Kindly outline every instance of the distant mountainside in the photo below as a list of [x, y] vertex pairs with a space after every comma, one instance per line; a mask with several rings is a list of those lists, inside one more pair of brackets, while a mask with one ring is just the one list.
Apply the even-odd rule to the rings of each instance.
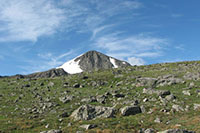
[[62, 69], [50, 69], [50, 70], [42, 72], [35, 73], [28, 75], [27, 75], [23, 77], [34, 78], [50, 78], [58, 76], [62, 76], [67, 75], [69, 74]]
[[121, 68], [129, 66], [131, 66], [130, 64], [125, 61], [122, 61], [112, 57], [106, 55], [96, 51], [89, 51], [65, 63], [59, 67], [42, 72], [35, 73], [27, 75], [15, 75], [15, 77], [20, 78], [28, 77], [29, 78], [50, 78], [58, 76], [62, 76], [72, 74], [80, 73], [86, 71], [90, 71], [102, 69]]
[[89, 71], [103, 69], [120, 68], [126, 67], [131, 65], [125, 61], [122, 61], [112, 57], [106, 55], [96, 51], [89, 51], [84, 54], [77, 57], [63, 64], [62, 66], [58, 67], [64, 69], [67, 73], [71, 74], [80, 73], [84, 71]]

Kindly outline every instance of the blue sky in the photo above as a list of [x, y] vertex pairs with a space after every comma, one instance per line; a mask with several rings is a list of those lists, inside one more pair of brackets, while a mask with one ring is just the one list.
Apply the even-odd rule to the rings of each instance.
[[123, 0], [60, 0], [0, 0], [0, 75], [28, 74], [33, 72], [44, 71], [59, 66], [65, 62], [77, 56], [90, 50], [96, 50], [109, 55], [129, 62], [134, 65], [152, 64], [156, 63], [195, 60], [200, 60], [199, 50], [200, 34], [200, 1], [198, 0]]

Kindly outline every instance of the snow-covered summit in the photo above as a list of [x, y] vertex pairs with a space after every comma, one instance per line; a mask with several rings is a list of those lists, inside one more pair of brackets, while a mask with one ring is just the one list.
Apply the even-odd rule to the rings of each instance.
[[90, 51], [83, 54], [65, 63], [59, 67], [57, 68], [61, 68], [65, 70], [64, 71], [68, 72], [66, 73], [73, 74], [80, 73], [84, 71], [89, 71], [103, 69], [117, 68], [130, 66], [130, 64], [124, 61], [121, 61], [112, 57], [106, 55], [96, 51]]

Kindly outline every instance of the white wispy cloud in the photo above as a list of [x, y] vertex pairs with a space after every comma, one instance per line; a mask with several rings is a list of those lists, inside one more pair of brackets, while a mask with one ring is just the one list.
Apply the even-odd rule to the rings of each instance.
[[1, 33], [0, 41], [33, 41], [33, 42], [37, 41], [39, 37], [52, 35], [58, 31], [65, 31], [65, 32], [73, 30], [77, 31], [81, 31], [92, 32], [94, 37], [97, 32], [97, 28], [103, 28], [105, 22], [111, 17], [117, 14], [123, 13], [124, 11], [136, 9], [143, 7], [141, 3], [137, 1], [123, 0], [116, 0], [114, 3], [112, 0], [104, 1], [90, 0], [86, 3], [80, 0], [62, 0], [58, 1], [52, 0], [1, 0], [0, 3], [0, 35]]
[[37, 41], [37, 40], [40, 36], [44, 36], [54, 34], [57, 30], [57, 29], [65, 19], [64, 10], [61, 9], [56, 7], [54, 2], [51, 0], [28, 0], [30, 1], [24, 0], [1, 0], [0, 3], [0, 22], [1, 24], [0, 28], [0, 32], [4, 35], [0, 37], [0, 41]]
[[104, 31], [109, 28], [113, 27], [115, 25], [103, 25], [105, 26], [101, 26], [93, 29], [92, 34], [92, 36], [90, 40], [92, 40], [97, 36], [95, 35], [99, 35], [97, 34], [102, 32], [103, 31]]
[[139, 53], [135, 56], [140, 57], [157, 57], [162, 56], [163, 53], [158, 51], [156, 52], [149, 52]]
[[119, 33], [121, 32], [117, 32], [115, 33], [114, 33], [102, 36], [98, 38], [96, 38], [95, 43], [95, 45], [99, 48], [105, 49], [106, 50], [110, 52], [117, 51], [122, 51], [124, 50], [132, 53], [139, 54], [146, 52], [152, 51], [153, 52], [154, 50], [154, 56], [156, 51], [157, 54], [157, 51], [161, 50], [163, 46], [168, 44], [168, 40], [166, 39], [151, 36], [147, 36], [142, 34], [129, 36], [127, 38], [126, 36], [124, 37]]
[[40, 59], [36, 60], [26, 60], [27, 65], [23, 66], [18, 66], [25, 71], [21, 72], [24, 74], [28, 74], [31, 73], [44, 71], [52, 68], [55, 68], [61, 65], [71, 58], [75, 53], [75, 51], [73, 50], [71, 50], [67, 52], [62, 54], [58, 55], [57, 56], [50, 52], [46, 53], [41, 53], [36, 56]]
[[143, 65], [145, 64], [145, 61], [141, 58], [133, 57], [129, 57], [127, 61], [132, 65], [138, 65], [136, 66]]
[[126, 60], [130, 62], [131, 64], [135, 64], [133, 62], [134, 59], [139, 65], [143, 65], [145, 62], [143, 58], [151, 58], [158, 57], [163, 55], [164, 48], [169, 44], [168, 39], [157, 37], [152, 36], [147, 34], [147, 35], [143, 33], [143, 34], [134, 35], [128, 36], [124, 36], [119, 32], [114, 33], [105, 35], [95, 38], [94, 44], [97, 48], [105, 50], [110, 56], [113, 56], [117, 58]]

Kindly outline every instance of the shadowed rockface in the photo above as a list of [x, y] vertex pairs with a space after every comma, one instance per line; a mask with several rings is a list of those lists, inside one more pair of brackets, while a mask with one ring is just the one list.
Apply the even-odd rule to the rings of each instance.
[[108, 69], [115, 68], [115, 67], [111, 61], [110, 62], [110, 58], [114, 59], [115, 63], [118, 67], [119, 68], [128, 67], [126, 66], [131, 66], [130, 64], [124, 61], [119, 60], [114, 58], [101, 53], [96, 51], [90, 51], [86, 53], [79, 57], [74, 60], [76, 61], [80, 61], [79, 64], [81, 69], [85, 71], [89, 71], [103, 69]]

